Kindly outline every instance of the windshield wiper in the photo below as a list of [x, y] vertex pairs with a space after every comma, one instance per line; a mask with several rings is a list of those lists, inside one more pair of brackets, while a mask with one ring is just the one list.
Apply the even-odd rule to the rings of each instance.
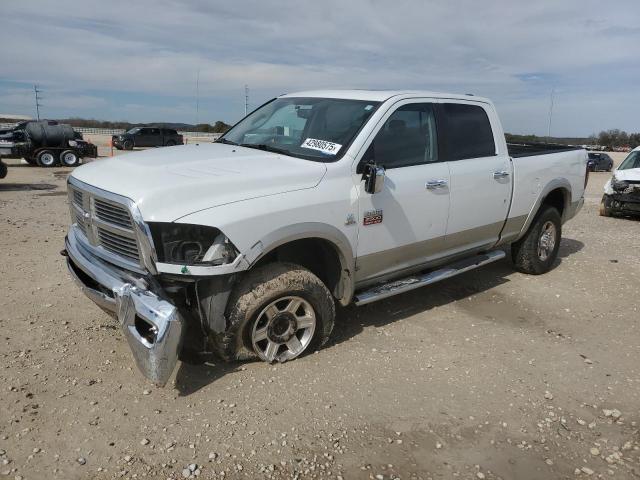
[[238, 145], [237, 143], [224, 138], [219, 138], [221, 139], [216, 140], [216, 143], [221, 143], [231, 145]]
[[290, 155], [290, 152], [288, 150], [275, 147], [265, 144], [255, 144], [244, 143], [240, 144], [240, 146], [248, 148], [252, 148], [276, 153], [281, 153], [286, 155]]

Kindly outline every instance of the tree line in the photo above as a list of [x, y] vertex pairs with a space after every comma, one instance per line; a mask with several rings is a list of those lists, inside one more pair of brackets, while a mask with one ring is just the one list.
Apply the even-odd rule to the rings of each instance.
[[627, 147], [634, 148], [640, 145], [640, 133], [628, 133], [622, 130], [616, 129], [610, 129], [612, 130], [603, 131], [596, 135], [595, 134], [589, 137], [589, 143], [606, 147], [612, 149], [622, 147]]

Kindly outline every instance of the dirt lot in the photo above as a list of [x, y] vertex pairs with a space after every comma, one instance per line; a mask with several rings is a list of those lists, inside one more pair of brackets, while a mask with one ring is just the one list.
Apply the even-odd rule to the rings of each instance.
[[592, 174], [583, 211], [565, 227], [558, 264], [552, 272], [538, 277], [515, 273], [506, 260], [436, 285], [365, 307], [342, 309], [331, 344], [317, 353], [287, 364], [271, 366], [263, 363], [180, 365], [174, 381], [163, 389], [154, 388], [136, 371], [127, 345], [115, 323], [73, 286], [60, 253], [69, 220], [65, 192], [66, 168], [43, 169], [11, 165], [8, 177], [0, 182], [1, 254], [0, 345], [0, 477], [29, 479], [122, 478], [315, 478], [471, 478], [475, 479], [640, 478], [640, 255], [639, 221], [598, 217], [598, 204], [607, 173]]

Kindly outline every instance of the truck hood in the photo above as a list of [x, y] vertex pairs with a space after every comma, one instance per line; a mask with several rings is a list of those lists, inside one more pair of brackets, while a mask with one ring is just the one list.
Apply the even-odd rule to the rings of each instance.
[[314, 187], [319, 183], [326, 171], [326, 166], [322, 163], [231, 145], [214, 143], [160, 148], [124, 154], [112, 158], [93, 161], [74, 170], [71, 177], [95, 187], [124, 196], [136, 202], [145, 220], [169, 222], [198, 211], [230, 203]]
[[632, 180], [640, 180], [640, 168], [633, 168], [631, 169], [619, 170], [615, 170], [613, 176], [615, 178], [619, 181]]

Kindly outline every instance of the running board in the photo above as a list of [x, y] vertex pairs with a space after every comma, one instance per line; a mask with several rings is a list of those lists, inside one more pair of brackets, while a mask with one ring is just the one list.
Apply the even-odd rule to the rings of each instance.
[[370, 289], [355, 294], [355, 304], [359, 306], [364, 305], [421, 287], [435, 283], [499, 260], [506, 256], [505, 252], [501, 250], [497, 250], [488, 253], [467, 258], [449, 265], [443, 268], [426, 273], [421, 275], [408, 277], [388, 283], [376, 286]]

